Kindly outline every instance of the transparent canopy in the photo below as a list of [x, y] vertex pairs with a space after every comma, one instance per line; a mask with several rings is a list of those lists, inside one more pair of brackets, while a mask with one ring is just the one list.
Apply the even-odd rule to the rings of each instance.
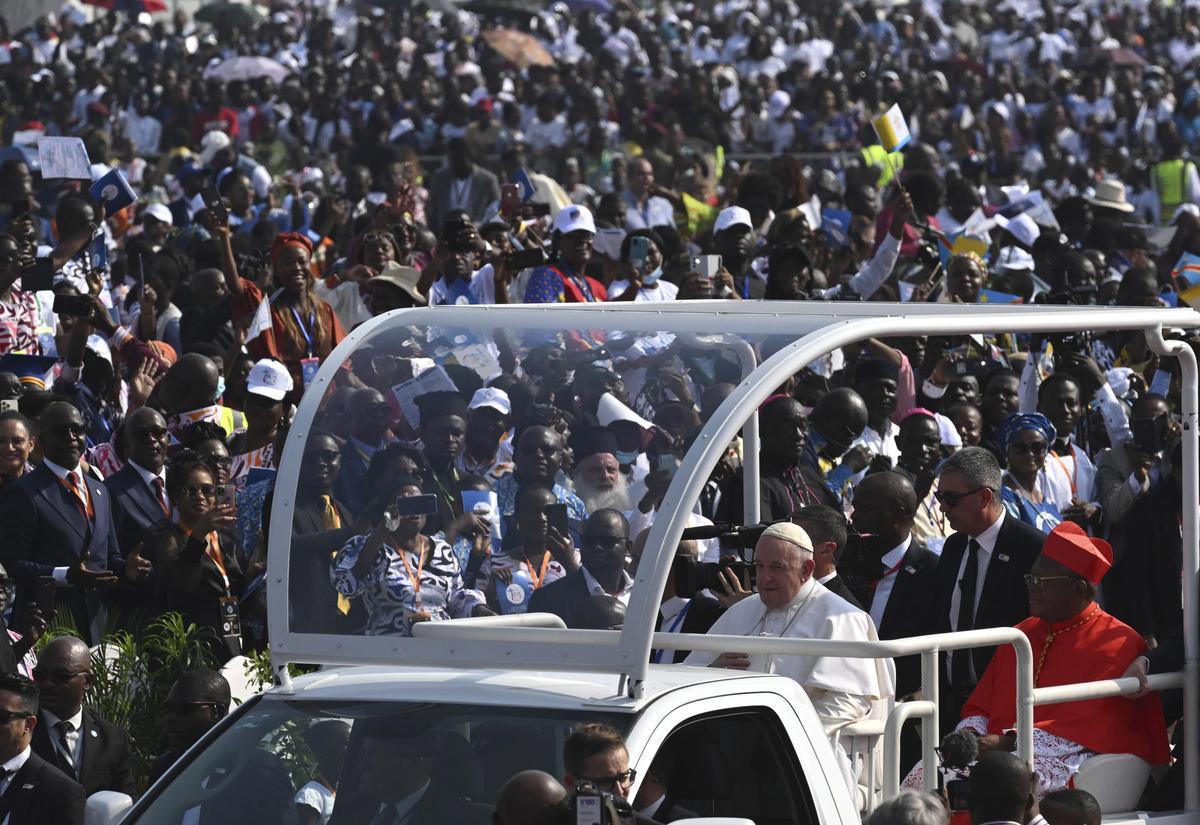
[[[757, 490], [760, 456], [756, 409], [807, 366], [806, 381], [794, 394], [823, 392], [819, 379], [870, 338], [1094, 331], [1200, 327], [1200, 315], [1190, 310], [880, 304], [713, 302], [577, 307], [445, 307], [396, 311], [374, 319], [353, 332], [325, 362], [295, 417], [282, 458], [269, 527], [268, 579], [271, 647], [276, 662], [446, 664], [515, 667], [581, 668], [640, 677], [645, 672], [661, 596], [684, 528], [715, 468], [740, 433], [744, 437], [743, 469], [725, 511], [729, 521], [750, 525], [760, 520]], [[544, 511], [546, 524], [564, 524], [574, 547], [580, 547], [586, 503], [566, 492], [574, 467], [570, 450], [590, 449], [583, 432], [637, 416], [666, 433], [651, 449], [657, 464], [636, 469], [624, 496], [585, 495], [590, 504], [632, 511], [636, 528], [651, 524], [640, 555], [621, 631], [486, 626], [455, 620], [515, 609], [548, 579], [546, 562], [569, 556], [544, 553], [547, 528], [531, 553], [532, 515], [519, 525], [519, 509]], [[542, 428], [540, 437], [512, 442], [493, 418], [502, 445], [496, 455], [473, 457], [486, 433], [489, 410], [504, 406], [479, 395], [481, 409], [463, 410], [465, 399], [485, 384], [506, 390], [512, 408], [507, 423]], [[618, 455], [648, 448], [642, 425], [616, 425]], [[533, 583], [496, 573], [504, 558], [532, 560]], [[651, 489], [650, 475], [670, 480], [654, 514], [634, 512]], [[565, 507], [521, 503], [517, 489], [545, 486]], [[485, 516], [495, 533], [477, 541], [467, 538], [482, 523], [471, 515]], [[403, 548], [423, 544], [416, 532], [433, 537], [423, 561]], [[606, 390], [626, 402], [619, 407], [595, 402]], [[456, 389], [464, 401], [431, 394]], [[783, 436], [763, 433], [767, 450]], [[329, 482], [335, 459], [341, 463], [331, 490]], [[464, 449], [463, 417], [472, 424]], [[507, 473], [515, 449], [518, 475]], [[339, 504], [331, 515], [326, 495]], [[421, 440], [426, 459], [412, 446]]]

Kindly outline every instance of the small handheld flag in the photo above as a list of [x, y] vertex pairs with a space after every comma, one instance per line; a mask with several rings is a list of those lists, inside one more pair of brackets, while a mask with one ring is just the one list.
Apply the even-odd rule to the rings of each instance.
[[911, 135], [906, 121], [898, 104], [894, 104], [889, 110], [882, 115], [873, 119], [872, 124], [883, 148], [890, 154], [904, 148], [911, 140]]
[[245, 342], [248, 343], [256, 338], [265, 331], [271, 329], [272, 323], [268, 300], [264, 297], [256, 311], [247, 330], [246, 335]]
[[134, 192], [119, 169], [114, 169], [91, 184], [89, 194], [98, 202], [104, 204], [104, 214], [110, 216], [133, 203], [135, 199]]
[[1017, 295], [1002, 292], [988, 289], [981, 289], [979, 292], [978, 302], [990, 304], [1002, 304], [1023, 303], [1023, 299]]
[[1200, 255], [1189, 253], [1184, 253], [1177, 262], [1172, 273], [1179, 299], [1193, 306], [1200, 302]]

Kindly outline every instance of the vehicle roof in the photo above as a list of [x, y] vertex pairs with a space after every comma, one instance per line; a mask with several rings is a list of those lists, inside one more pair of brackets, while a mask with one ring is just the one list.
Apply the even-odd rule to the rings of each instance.
[[676, 665], [663, 665], [650, 668], [641, 698], [632, 699], [618, 691], [618, 678], [610, 673], [575, 671], [552, 671], [410, 667], [353, 666], [328, 669], [293, 679], [291, 692], [275, 687], [264, 698], [324, 702], [397, 700], [567, 710], [603, 708], [615, 712], [635, 713], [651, 702], [674, 690], [699, 685], [764, 678], [763, 674]]

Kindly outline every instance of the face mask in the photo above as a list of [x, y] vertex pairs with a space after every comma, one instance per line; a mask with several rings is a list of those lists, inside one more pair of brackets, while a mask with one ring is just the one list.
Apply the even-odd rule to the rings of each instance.
[[616, 455], [619, 465], [630, 465], [634, 463], [641, 452], [637, 450], [627, 451], [617, 450]]
[[214, 402], [218, 402], [226, 391], [225, 376], [219, 376], [217, 387], [213, 398]]
[[661, 277], [662, 271], [660, 266], [650, 273], [644, 276], [642, 280], [643, 286], [651, 286], [657, 283]]

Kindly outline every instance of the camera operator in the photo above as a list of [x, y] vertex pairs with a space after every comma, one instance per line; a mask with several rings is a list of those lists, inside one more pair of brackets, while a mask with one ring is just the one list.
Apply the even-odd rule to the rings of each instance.
[[[696, 564], [701, 549], [695, 540], [683, 540], [678, 544], [674, 565], [666, 580], [661, 598], [659, 612], [656, 622], [656, 631], [671, 633], [707, 633], [722, 611], [721, 602], [699, 591], [698, 582], [685, 580], [699, 578], [692, 573], [704, 569]], [[640, 533], [634, 543], [631, 555], [630, 575], [635, 577], [649, 532], [648, 528]], [[651, 651], [651, 663], [680, 663], [687, 656], [687, 651], [671, 651], [656, 649]], [[733, 580], [736, 587], [740, 584], [735, 576]], [[720, 569], [719, 576], [727, 572]]]
[[[587, 783], [603, 794], [611, 794], [622, 819], [648, 825], [657, 821], [668, 822], [693, 816], [690, 812], [676, 808], [667, 790], [650, 774], [643, 779], [643, 787], [633, 801], [629, 797], [638, 772], [629, 768], [628, 750], [623, 738], [617, 730], [606, 725], [595, 723], [584, 725], [574, 730], [563, 744], [564, 785], [578, 795], [580, 783]], [[652, 799], [644, 799], [647, 784], [657, 792]], [[630, 807], [631, 802], [644, 804], [646, 810], [635, 812]]]
[[569, 795], [566, 789], [552, 776], [542, 771], [528, 770], [517, 774], [504, 783], [498, 791], [495, 810], [492, 816], [492, 825], [559, 825], [564, 821]]

